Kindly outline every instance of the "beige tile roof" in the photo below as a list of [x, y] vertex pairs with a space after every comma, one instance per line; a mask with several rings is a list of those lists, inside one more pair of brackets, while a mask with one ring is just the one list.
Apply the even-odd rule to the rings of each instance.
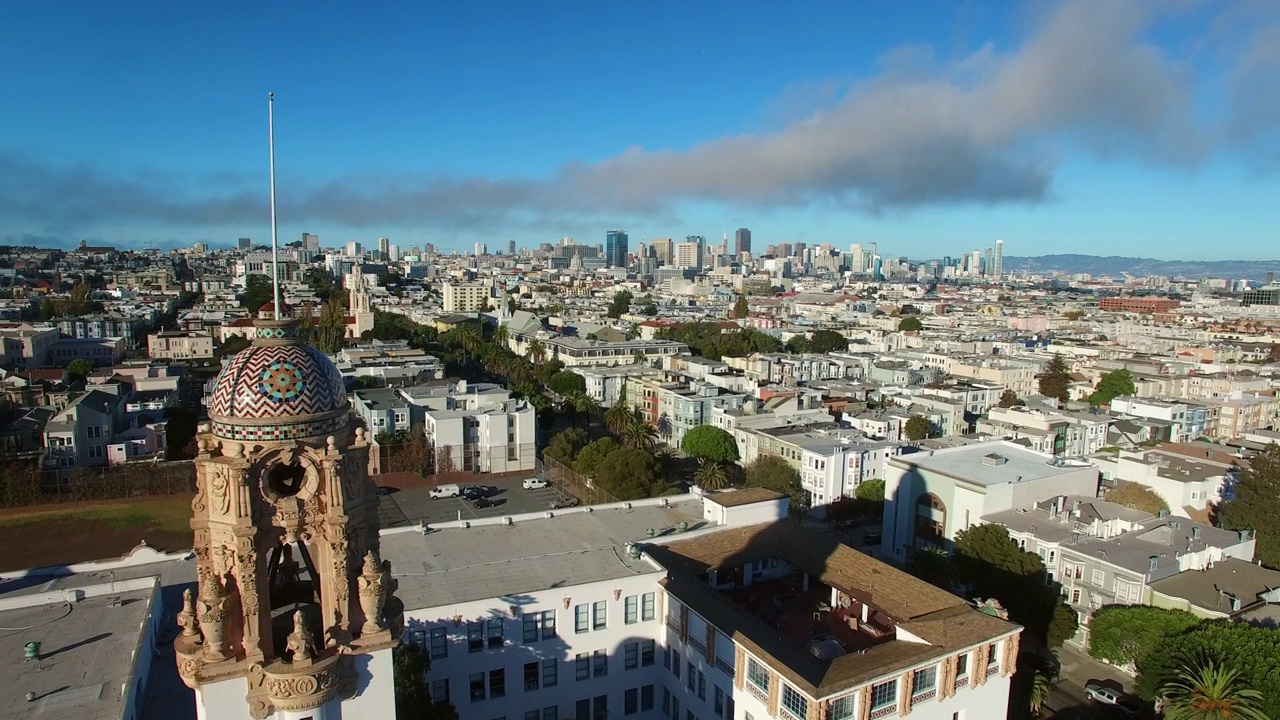
[[710, 492], [706, 495], [708, 500], [725, 507], [735, 507], [762, 502], [775, 501], [786, 496], [782, 493], [770, 489], [757, 487], [726, 491]]

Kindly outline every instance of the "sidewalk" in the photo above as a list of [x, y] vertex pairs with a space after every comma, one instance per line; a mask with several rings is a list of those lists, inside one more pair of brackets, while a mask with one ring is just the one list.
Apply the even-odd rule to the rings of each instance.
[[1047, 704], [1049, 708], [1057, 712], [1089, 707], [1089, 703], [1084, 690], [1085, 686], [1092, 682], [1098, 682], [1113, 687], [1121, 687], [1127, 692], [1132, 692], [1134, 685], [1134, 678], [1113, 666], [1095, 660], [1079, 650], [1067, 645], [1058, 651], [1060, 666], [1059, 680]]

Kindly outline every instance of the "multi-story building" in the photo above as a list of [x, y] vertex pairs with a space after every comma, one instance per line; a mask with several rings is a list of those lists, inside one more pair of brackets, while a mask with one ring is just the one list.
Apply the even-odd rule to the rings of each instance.
[[649, 247], [652, 255], [661, 265], [669, 265], [673, 264], [674, 257], [673, 242], [670, 238], [659, 238], [649, 241]]
[[746, 228], [740, 228], [735, 231], [734, 250], [734, 254], [737, 255], [744, 253], [750, 254], [752, 251], [751, 231]]
[[64, 318], [53, 320], [59, 330], [65, 337], [78, 339], [123, 338], [127, 349], [138, 349], [148, 323], [144, 319], [107, 314], [101, 314], [74, 318]]
[[1029, 450], [1013, 442], [996, 441], [899, 456], [889, 460], [885, 475], [886, 484], [882, 551], [891, 557], [903, 562], [915, 548], [930, 547], [950, 548], [957, 533], [980, 522], [984, 516], [1006, 510], [1028, 509], [1053, 497], [1064, 494], [1096, 496], [1099, 470], [1092, 464], [1066, 461]]
[[70, 363], [79, 359], [87, 360], [96, 367], [104, 367], [113, 365], [124, 359], [126, 352], [126, 340], [121, 337], [83, 338], [61, 338], [53, 343], [49, 352], [49, 363], [64, 368]]
[[613, 366], [633, 364], [645, 364], [678, 355], [688, 353], [688, 346], [674, 341], [636, 339], [620, 341], [591, 340], [574, 336], [549, 336], [523, 335], [510, 341], [514, 349], [518, 354], [527, 355], [534, 338], [542, 342], [546, 358], [558, 358], [568, 369], [583, 366]]
[[443, 308], [446, 313], [467, 313], [482, 312], [488, 309], [491, 292], [490, 286], [479, 283], [459, 283], [445, 282], [442, 287], [443, 301]]
[[1178, 300], [1167, 298], [1141, 297], [1105, 297], [1100, 300], [1100, 309], [1104, 311], [1146, 314], [1166, 313], [1178, 308], [1182, 303]]
[[984, 358], [968, 360], [955, 360], [947, 367], [950, 374], [983, 383], [995, 384], [1011, 390], [1019, 397], [1026, 397], [1036, 392], [1037, 388], [1036, 376], [1039, 370], [1035, 363], [1007, 358]]
[[605, 258], [607, 267], [628, 267], [628, 235], [624, 230], [616, 229], [608, 231], [606, 238]]
[[0, 329], [0, 342], [3, 348], [3, 355], [0, 359], [0, 364], [11, 368], [28, 369], [43, 367], [49, 360], [52, 347], [61, 338], [57, 329], [37, 327], [25, 324], [15, 326]]
[[44, 429], [45, 463], [49, 467], [66, 468], [106, 465], [108, 461], [107, 446], [111, 443], [125, 409], [124, 398], [98, 389], [79, 395], [49, 420]]
[[1003, 525], [1023, 550], [1041, 555], [1052, 583], [1057, 583], [1070, 606], [1078, 612], [1080, 628], [1072, 643], [1087, 646], [1090, 620], [1093, 612], [1106, 604], [1150, 604], [1152, 583], [1184, 573], [1201, 571], [1228, 557], [1251, 561], [1255, 552], [1255, 539], [1247, 532], [1227, 531], [1179, 517], [1156, 516], [1085, 496], [1061, 496], [1040, 501], [1033, 507], [987, 514], [982, 521]]
[[[462, 720], [513, 718], [773, 718], [788, 720], [908, 717], [930, 720], [1003, 716], [1008, 708], [1010, 676], [1015, 672], [1020, 628], [857, 551], [785, 521], [787, 499], [766, 490], [746, 490], [636, 502], [534, 516], [441, 524], [430, 532], [388, 532], [382, 536], [382, 553], [397, 567], [417, 567], [431, 557], [427, 571], [400, 576], [398, 595], [406, 606], [406, 637], [432, 656], [427, 681], [433, 698], [454, 703]], [[649, 539], [656, 529], [667, 539], [659, 543]]]
[[148, 356], [154, 359], [178, 360], [206, 358], [213, 358], [213, 336], [208, 333], [193, 331], [163, 331], [148, 335]]
[[1209, 506], [1234, 497], [1234, 486], [1240, 474], [1240, 466], [1227, 462], [1220, 462], [1204, 457], [1193, 458], [1186, 455], [1154, 449], [1138, 451], [1120, 451], [1116, 456], [1102, 455], [1094, 460], [1106, 480], [1132, 482], [1149, 488], [1162, 498], [1173, 514], [1184, 517], [1207, 519]]
[[625, 365], [616, 367], [602, 366], [579, 366], [573, 371], [585, 378], [586, 394], [591, 397], [603, 408], [612, 407], [618, 400], [628, 380], [633, 377], [657, 378], [662, 376], [662, 371], [642, 365]]
[[1277, 403], [1275, 395], [1259, 395], [1236, 392], [1227, 397], [1204, 400], [1201, 403], [1218, 412], [1218, 422], [1215, 433], [1207, 433], [1212, 437], [1224, 439], [1238, 438], [1250, 431], [1271, 428], [1275, 424], [1277, 412]]
[[729, 391], [717, 385], [702, 380], [642, 376], [628, 378], [626, 385], [627, 404], [634, 408], [646, 422], [654, 426], [663, 440], [674, 447], [679, 447], [684, 435], [695, 426], [713, 424], [713, 412], [716, 408], [727, 409], [740, 409], [746, 400], [746, 395]]
[[701, 267], [701, 259], [700, 254], [702, 249], [699, 243], [686, 241], [686, 242], [675, 243], [673, 263], [676, 267], [682, 268], [693, 267]]
[[525, 400], [505, 399], [498, 403], [476, 401], [482, 396], [463, 393], [449, 395], [444, 409], [429, 407], [423, 412], [423, 425], [426, 436], [435, 450], [435, 472], [461, 471], [502, 473], [533, 470], [536, 462], [536, 410]]

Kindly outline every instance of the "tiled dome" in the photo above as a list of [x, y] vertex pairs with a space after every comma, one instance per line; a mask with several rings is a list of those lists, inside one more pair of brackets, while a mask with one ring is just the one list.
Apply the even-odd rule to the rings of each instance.
[[252, 346], [236, 354], [220, 372], [210, 396], [208, 409], [215, 436], [238, 441], [279, 441], [321, 436], [334, 432], [347, 424], [347, 401], [343, 379], [333, 362], [322, 352], [301, 342], [296, 335], [296, 327], [286, 322], [269, 323], [260, 321], [256, 325], [257, 340]]

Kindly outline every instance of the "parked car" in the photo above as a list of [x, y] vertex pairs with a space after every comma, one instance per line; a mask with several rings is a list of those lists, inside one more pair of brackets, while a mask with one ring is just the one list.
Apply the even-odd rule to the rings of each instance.
[[575, 498], [563, 498], [551, 502], [550, 505], [551, 509], [556, 509], [574, 507], [578, 505], [579, 501]]
[[439, 486], [430, 490], [429, 495], [432, 499], [436, 499], [458, 497], [462, 491], [458, 484], [448, 484]]
[[542, 489], [548, 487], [549, 483], [545, 480], [540, 478], [526, 478], [522, 484], [524, 489]]
[[1123, 697], [1123, 693], [1112, 688], [1096, 683], [1088, 683], [1085, 688], [1085, 693], [1088, 700], [1097, 702], [1108, 705], [1120, 705], [1120, 702]]
[[874, 529], [867, 532], [864, 536], [863, 545], [879, 545], [882, 541], [882, 531], [879, 529]]
[[499, 503], [498, 501], [484, 497], [480, 497], [472, 501], [472, 506], [477, 509], [496, 507]]
[[461, 493], [464, 498], [470, 500], [474, 500], [487, 497], [489, 493], [488, 489], [482, 486], [467, 485], [461, 489]]

